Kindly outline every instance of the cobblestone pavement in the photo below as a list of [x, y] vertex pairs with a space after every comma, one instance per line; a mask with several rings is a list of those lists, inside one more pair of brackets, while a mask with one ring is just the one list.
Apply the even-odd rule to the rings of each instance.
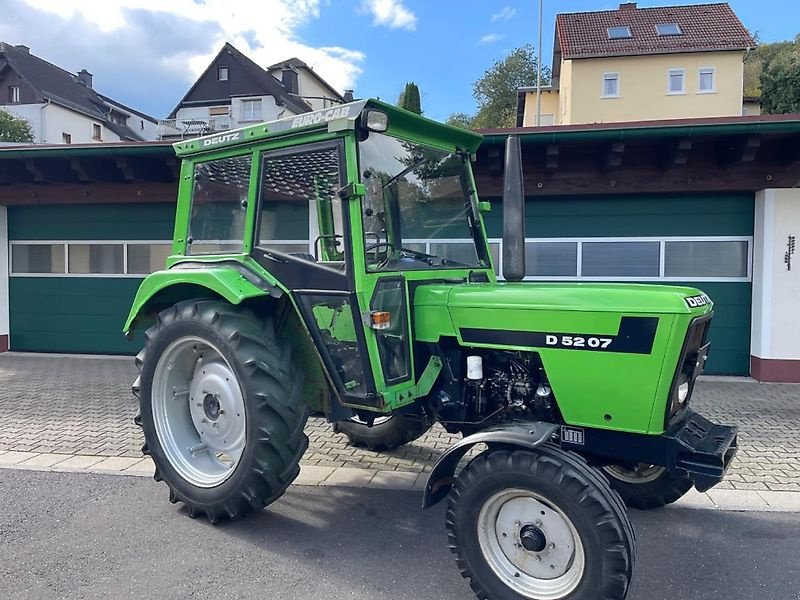
[[[0, 407], [3, 425], [0, 429], [0, 451], [32, 452], [92, 456], [140, 458], [141, 432], [131, 421], [137, 409], [129, 389], [136, 372], [131, 360], [0, 354]], [[704, 380], [698, 383], [693, 407], [714, 421], [737, 424], [740, 428], [740, 450], [730, 472], [719, 488], [750, 490], [800, 491], [800, 385], [763, 385], [748, 381]], [[457, 439], [438, 426], [417, 441], [391, 453], [377, 453], [347, 446], [344, 435], [336, 435], [323, 418], [311, 418], [307, 428], [311, 444], [302, 464], [326, 467], [367, 468], [379, 471], [423, 472], [429, 470], [439, 454]]]

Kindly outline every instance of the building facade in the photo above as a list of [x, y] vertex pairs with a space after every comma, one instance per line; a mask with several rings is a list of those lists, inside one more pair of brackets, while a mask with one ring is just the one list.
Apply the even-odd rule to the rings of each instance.
[[157, 134], [157, 120], [110, 98], [96, 91], [93, 86], [93, 76], [85, 69], [74, 75], [30, 53], [30, 49], [23, 45], [12, 45], [0, 42], [0, 109], [26, 120], [31, 126], [36, 144], [70, 144], [154, 140]]
[[[556, 16], [552, 85], [542, 90], [540, 125], [622, 122], [649, 120], [736, 116], [744, 114], [743, 81], [743, 61], [746, 53], [755, 47], [755, 42], [727, 3], [649, 8], [638, 8], [636, 3], [623, 3], [617, 10], [562, 14]], [[533, 126], [537, 125], [537, 96], [535, 88], [522, 88], [519, 93], [518, 126]], [[755, 108], [748, 103], [749, 114], [753, 114]]]
[[346, 101], [343, 97], [301, 60], [293, 58], [264, 69], [227, 42], [214, 59], [166, 119], [159, 123], [159, 139], [172, 139], [194, 136], [241, 127], [325, 108]]

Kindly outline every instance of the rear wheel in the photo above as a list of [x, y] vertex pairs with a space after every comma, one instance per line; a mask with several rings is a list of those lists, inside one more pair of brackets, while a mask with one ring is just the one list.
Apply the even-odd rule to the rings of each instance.
[[626, 465], [610, 465], [603, 467], [612, 488], [618, 492], [628, 507], [644, 510], [660, 508], [676, 501], [688, 492], [693, 486], [691, 479], [671, 474], [666, 468], [648, 464]]
[[351, 445], [359, 447], [365, 447], [374, 451], [386, 451], [393, 450], [422, 436], [432, 427], [432, 422], [423, 414], [402, 414], [375, 418], [372, 426], [355, 416], [351, 420], [337, 422], [334, 427], [336, 432], [345, 434], [348, 438]]
[[601, 476], [576, 455], [547, 445], [533, 450], [490, 450], [470, 462], [459, 475], [450, 496], [447, 521], [451, 551], [458, 555], [458, 566], [479, 598], [497, 600], [620, 600], [625, 598], [631, 579], [635, 548], [634, 534], [622, 502]]
[[163, 311], [154, 326], [147, 331], [145, 348], [136, 359], [141, 373], [132, 390], [140, 402], [140, 412], [135, 421], [143, 427], [145, 441], [142, 452], [152, 456], [156, 469], [155, 478], [166, 482], [170, 490], [170, 500], [184, 502], [190, 515], [205, 514], [213, 522], [223, 518], [234, 519], [262, 508], [281, 496], [300, 471], [298, 464], [309, 442], [303, 431], [309, 411], [301, 396], [303, 372], [291, 364], [291, 344], [277, 336], [271, 319], [260, 320], [251, 313], [217, 301], [186, 301]]

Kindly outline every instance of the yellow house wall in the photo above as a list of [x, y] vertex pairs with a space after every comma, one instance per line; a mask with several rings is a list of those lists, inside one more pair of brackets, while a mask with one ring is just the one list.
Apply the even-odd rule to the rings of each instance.
[[[549, 91], [543, 91], [541, 95], [541, 113], [543, 116], [548, 115], [553, 115], [553, 124], [560, 124], [559, 92], [553, 90]], [[537, 102], [537, 96], [536, 92], [526, 92], [523, 120], [523, 126], [536, 126]], [[547, 124], [543, 118], [543, 125]]]
[[[571, 60], [563, 60], [561, 81], [562, 101], [566, 105], [562, 113], [562, 124], [728, 116], [742, 115], [743, 55], [740, 51], [696, 53]], [[673, 95], [668, 93], [668, 70], [678, 68], [685, 69], [685, 94]], [[715, 93], [698, 93], [699, 81], [699, 68], [715, 67]], [[608, 72], [619, 72], [619, 98], [603, 98], [603, 75]]]

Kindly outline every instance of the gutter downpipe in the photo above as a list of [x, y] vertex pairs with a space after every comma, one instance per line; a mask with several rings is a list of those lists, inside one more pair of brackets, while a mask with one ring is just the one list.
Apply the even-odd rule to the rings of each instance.
[[45, 98], [45, 102], [43, 104], [40, 108], [40, 143], [46, 143], [45, 133], [46, 129], [45, 108], [50, 105], [51, 101], [47, 98]]

